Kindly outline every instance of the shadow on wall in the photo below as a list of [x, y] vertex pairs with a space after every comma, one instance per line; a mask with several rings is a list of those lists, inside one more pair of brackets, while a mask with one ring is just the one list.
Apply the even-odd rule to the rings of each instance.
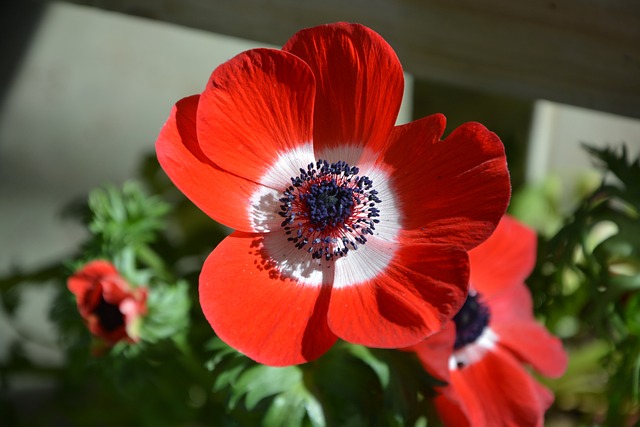
[[2, 111], [8, 89], [11, 85], [14, 77], [20, 66], [21, 61], [42, 16], [45, 6], [43, 2], [31, 0], [22, 0], [18, 1], [11, 1], [3, 7], [3, 11], [0, 15], [0, 43], [2, 43], [2, 59], [0, 62], [0, 111]]

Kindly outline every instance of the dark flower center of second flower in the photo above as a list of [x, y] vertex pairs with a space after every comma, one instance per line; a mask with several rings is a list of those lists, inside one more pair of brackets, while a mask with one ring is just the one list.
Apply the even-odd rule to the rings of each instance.
[[465, 302], [460, 310], [453, 318], [456, 326], [456, 337], [454, 347], [456, 350], [476, 341], [487, 326], [490, 320], [490, 308], [483, 303], [478, 293], [469, 293]]
[[374, 188], [372, 180], [365, 176], [358, 176], [359, 169], [341, 161], [331, 164], [324, 160], [319, 160], [315, 163], [310, 163], [306, 169], [300, 168], [300, 175], [291, 178], [291, 184], [283, 193], [283, 197], [279, 199], [281, 203], [280, 214], [285, 220], [280, 224], [284, 229], [289, 241], [293, 243], [297, 249], [305, 250], [315, 259], [323, 258], [327, 260], [346, 255], [349, 250], [354, 250], [367, 242], [367, 234], [372, 235], [380, 213], [376, 206], [380, 201]]
[[125, 323], [124, 316], [117, 305], [109, 303], [103, 298], [101, 297], [100, 301], [95, 309], [94, 314], [98, 317], [100, 325], [105, 331], [110, 332], [122, 327]]

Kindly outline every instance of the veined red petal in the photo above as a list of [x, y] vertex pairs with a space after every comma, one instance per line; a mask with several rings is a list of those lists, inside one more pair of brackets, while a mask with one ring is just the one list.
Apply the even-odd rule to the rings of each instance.
[[560, 376], [565, 372], [568, 361], [567, 355], [563, 348], [561, 340], [551, 334], [541, 325], [533, 321], [524, 321], [496, 324], [494, 328], [495, 332], [500, 336], [500, 345], [508, 349], [519, 359], [525, 363], [529, 364], [540, 373], [545, 376], [555, 378]]
[[403, 125], [394, 127], [392, 134], [388, 140], [381, 154], [381, 158], [388, 164], [394, 168], [394, 173], [400, 174], [405, 179], [410, 179], [413, 173], [412, 169], [421, 165], [425, 160], [424, 156], [428, 155], [431, 146], [439, 142], [444, 132], [446, 125], [446, 118], [443, 114], [437, 113]]
[[330, 287], [305, 285], [283, 275], [265, 254], [261, 236], [234, 232], [220, 243], [207, 259], [200, 275], [200, 303], [205, 316], [218, 336], [228, 344], [258, 362], [274, 366], [281, 366], [303, 363], [319, 357], [333, 345], [337, 338], [328, 328], [326, 316], [329, 304]]
[[433, 377], [448, 383], [450, 374], [449, 365], [449, 360], [454, 346], [456, 335], [456, 329], [454, 321], [450, 321], [445, 324], [442, 330], [432, 335], [425, 340], [413, 346], [406, 349], [406, 350], [415, 352], [419, 358], [426, 371]]
[[552, 335], [541, 325], [536, 320], [533, 314], [533, 307], [531, 294], [524, 283], [504, 287], [501, 291], [494, 292], [492, 296], [486, 300], [491, 312], [490, 326], [500, 338], [500, 345], [508, 349], [520, 360], [531, 365], [535, 369], [542, 374], [549, 377], [558, 377], [564, 373], [568, 362], [566, 353], [563, 348], [561, 340]]
[[[541, 399], [540, 388], [535, 381], [517, 361], [505, 351], [498, 347], [486, 354], [482, 360], [459, 370], [452, 371], [450, 384], [436, 403], [439, 414], [443, 417], [447, 426], [454, 426], [447, 421], [447, 410], [451, 409], [451, 404], [459, 405], [462, 413], [466, 413], [470, 425], [477, 427], [543, 427], [544, 413], [549, 404]], [[448, 404], [442, 405], [443, 398], [449, 400]]]
[[[197, 114], [197, 136], [202, 151], [216, 164], [225, 170], [242, 177], [280, 190], [290, 183], [290, 171], [283, 176], [265, 178], [267, 171], [286, 153], [300, 151], [309, 153], [307, 157], [312, 159], [312, 120], [315, 89], [314, 77], [308, 65], [290, 53], [272, 49], [253, 49], [240, 54], [218, 67], [212, 74], [199, 102]], [[304, 159], [293, 171], [306, 166], [308, 159]]]
[[253, 231], [261, 225], [257, 218], [265, 213], [259, 208], [254, 208], [251, 204], [251, 196], [262, 193], [268, 194], [271, 190], [256, 183], [239, 177], [221, 169], [206, 156], [199, 146], [196, 131], [196, 116], [200, 95], [195, 95], [180, 100], [174, 107], [168, 120], [163, 127], [156, 143], [156, 152], [159, 163], [175, 185], [200, 209], [215, 220], [232, 228], [244, 231]]
[[391, 348], [399, 348], [416, 344], [428, 336], [440, 330], [445, 322], [450, 319], [463, 303], [466, 296], [468, 275], [466, 252], [460, 249], [444, 246], [412, 244], [401, 242], [397, 253], [386, 269], [375, 277], [362, 282], [332, 289], [328, 321], [332, 331], [341, 338], [347, 341], [372, 347]]
[[[536, 258], [537, 238], [535, 231], [525, 226], [506, 214], [501, 220], [493, 234], [483, 243], [469, 252], [471, 269], [470, 280], [473, 287], [482, 294], [485, 299], [491, 299], [496, 292], [500, 292], [511, 286], [520, 286], [531, 273], [535, 265]], [[523, 307], [518, 307], [518, 311], [523, 311]]]
[[104, 260], [96, 260], [88, 263], [80, 270], [70, 277], [68, 279], [68, 288], [76, 297], [80, 301], [84, 300], [86, 293], [92, 290], [94, 283], [104, 277], [118, 274], [117, 270], [113, 264]]
[[459, 245], [469, 250], [482, 242], [492, 233], [506, 209], [510, 196], [510, 182], [503, 145], [497, 136], [478, 123], [467, 123], [457, 128], [443, 141], [438, 140], [444, 126], [444, 116], [435, 115], [394, 128], [384, 159], [394, 170], [394, 183], [405, 217], [402, 225], [412, 232], [414, 236], [426, 242]]
[[533, 304], [531, 295], [527, 287], [524, 283], [521, 283], [508, 286], [498, 292], [496, 292], [489, 298], [484, 299], [488, 305], [491, 312], [491, 325], [500, 324], [511, 323], [519, 321], [535, 321], [533, 313]]
[[[450, 396], [446, 392], [435, 397], [434, 402], [443, 425], [447, 427], [485, 427], [485, 424], [472, 425], [470, 422], [471, 417], [467, 413], [467, 407], [471, 406], [475, 401], [472, 394], [469, 395], [467, 388], [459, 387], [457, 391], [449, 387], [444, 390], [451, 391], [452, 396]], [[470, 396], [465, 399], [464, 404], [459, 401], [461, 396]], [[481, 410], [479, 409], [474, 412], [477, 413]]]
[[68, 288], [76, 297], [78, 309], [82, 316], [86, 318], [93, 312], [103, 296], [103, 282], [105, 278], [119, 275], [117, 270], [113, 264], [105, 260], [95, 260], [86, 264], [84, 267], [68, 278], [67, 283]]
[[396, 121], [403, 93], [404, 79], [401, 65], [394, 51], [382, 37], [370, 29], [358, 24], [338, 23], [309, 28], [296, 33], [283, 48], [301, 58], [312, 68], [317, 86], [314, 120], [314, 144], [317, 152], [342, 145], [366, 146], [373, 151], [379, 151]]

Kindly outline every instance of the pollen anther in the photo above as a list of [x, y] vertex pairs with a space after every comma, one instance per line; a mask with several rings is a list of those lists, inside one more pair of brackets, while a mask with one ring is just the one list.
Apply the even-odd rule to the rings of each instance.
[[298, 176], [291, 178], [291, 185], [284, 190], [282, 194], [279, 215], [284, 218], [281, 224], [289, 240], [298, 249], [305, 249], [315, 259], [331, 260], [335, 257], [345, 256], [351, 250], [357, 250], [358, 244], [363, 245], [367, 242], [365, 235], [373, 235], [381, 212], [375, 206], [382, 201], [378, 198], [378, 192], [373, 188], [373, 181], [367, 177], [358, 175], [359, 169], [342, 161], [331, 163], [324, 160], [319, 160], [314, 163], [309, 163], [306, 169], [300, 167]]

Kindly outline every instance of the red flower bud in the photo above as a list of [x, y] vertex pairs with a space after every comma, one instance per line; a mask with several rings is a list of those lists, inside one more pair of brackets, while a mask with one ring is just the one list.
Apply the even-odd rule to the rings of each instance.
[[97, 260], [88, 263], [68, 279], [68, 288], [76, 297], [78, 309], [91, 333], [105, 341], [109, 346], [121, 341], [136, 342], [139, 338], [136, 326], [140, 317], [147, 312], [146, 300], [147, 296], [147, 289], [143, 287], [132, 288], [111, 263], [103, 260]]

